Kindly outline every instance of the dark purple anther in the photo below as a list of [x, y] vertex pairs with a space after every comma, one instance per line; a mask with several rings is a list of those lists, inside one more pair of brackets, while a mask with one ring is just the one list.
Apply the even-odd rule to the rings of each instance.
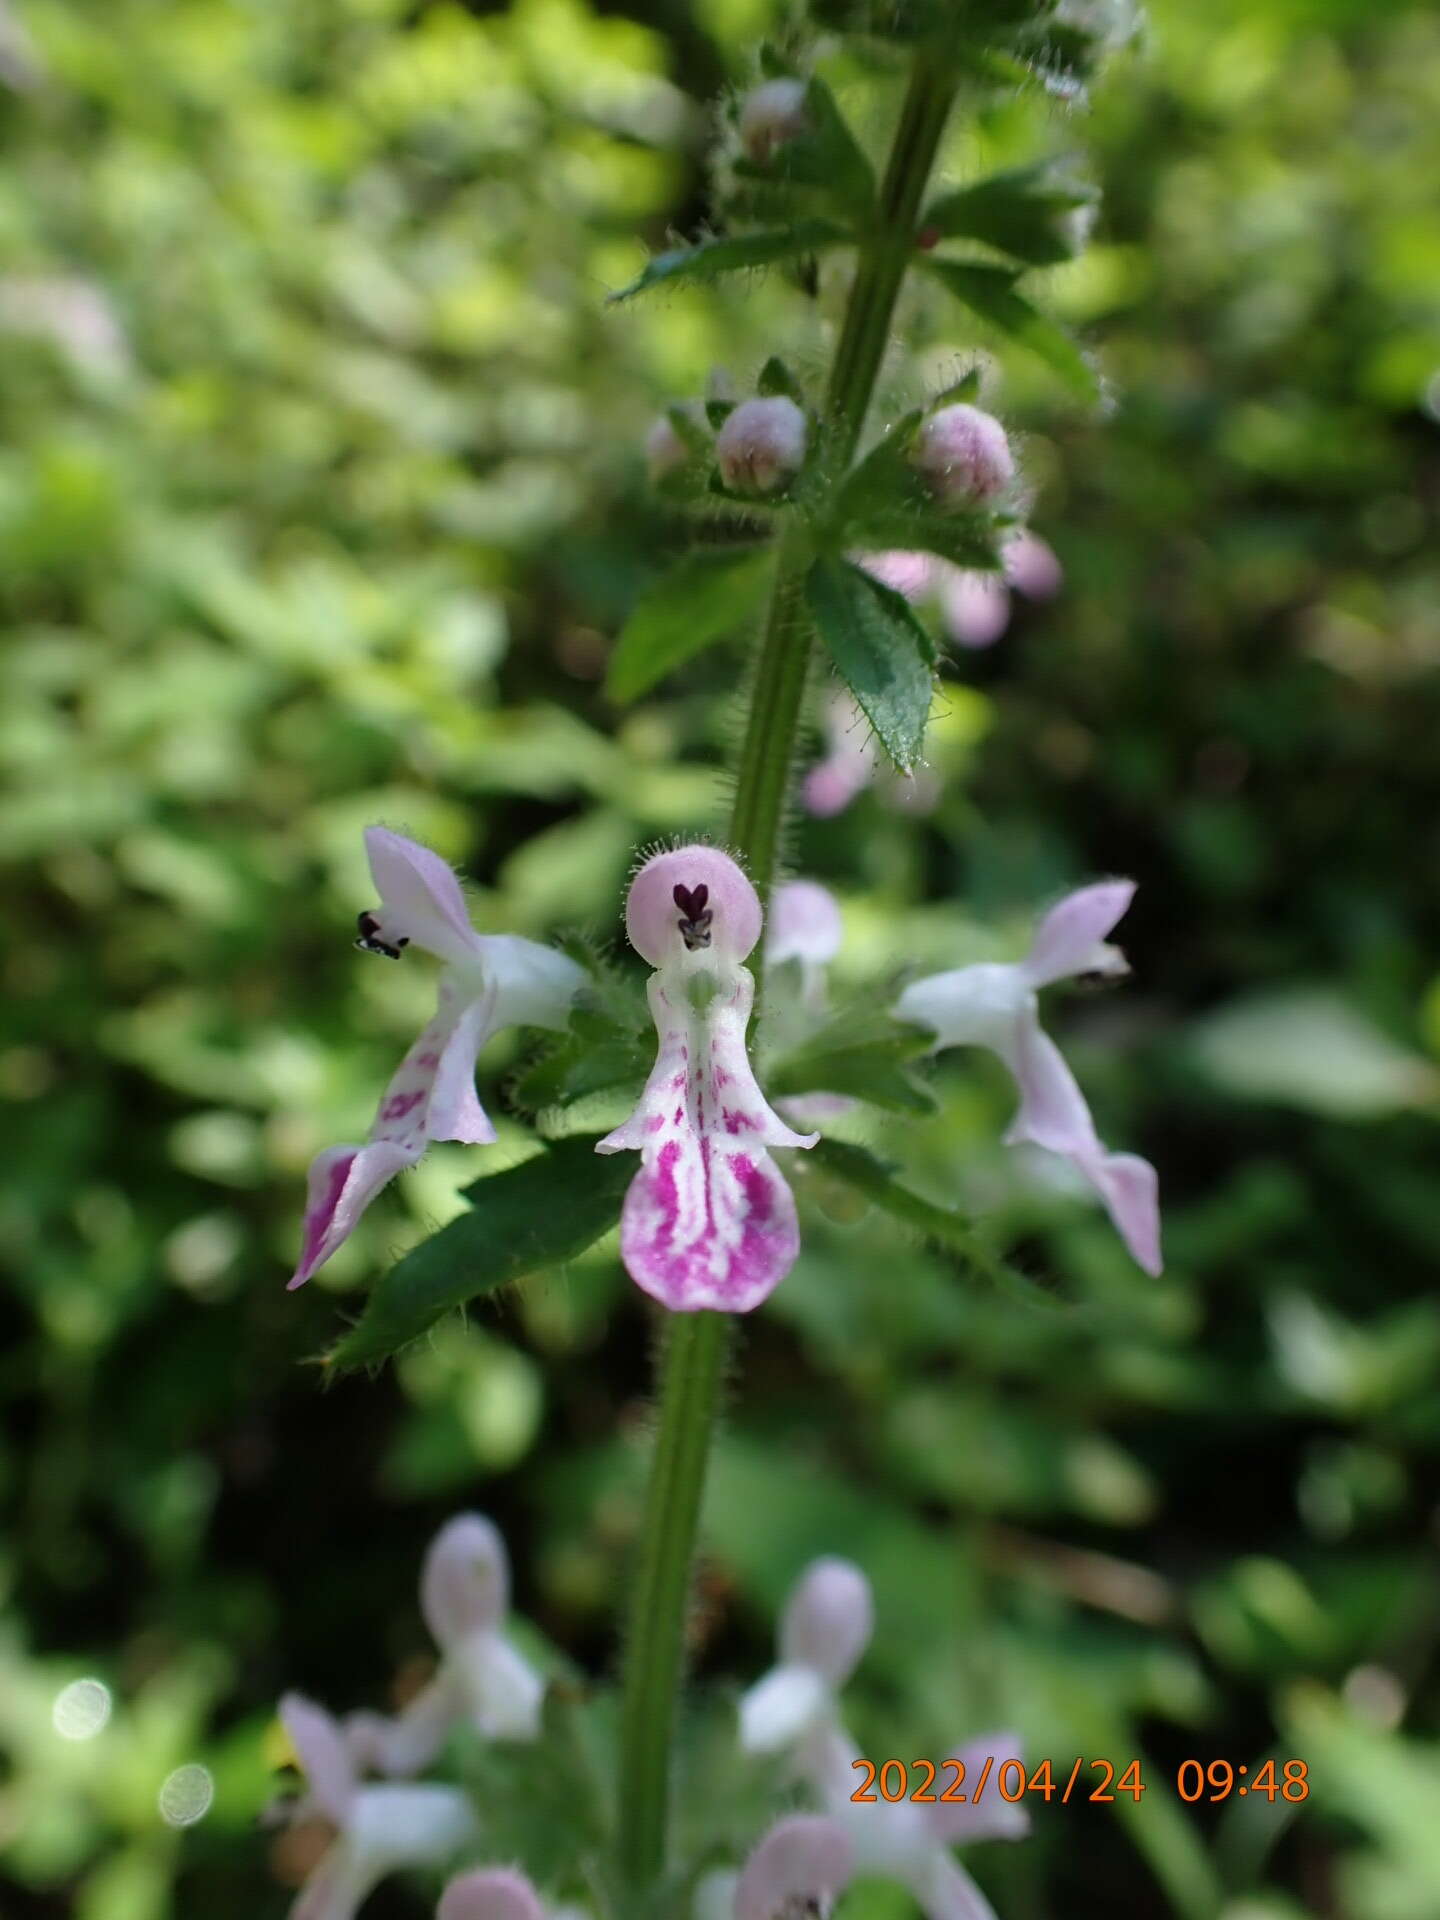
[[393, 959], [399, 959], [402, 951], [409, 943], [409, 936], [400, 936], [393, 945], [380, 937], [380, 923], [374, 914], [363, 910], [357, 917], [358, 932], [355, 944], [360, 950], [377, 953]]
[[709, 886], [703, 883], [691, 889], [677, 883], [673, 889], [673, 899], [681, 914], [679, 929], [687, 949], [692, 951], [710, 947], [712, 914], [708, 909]]

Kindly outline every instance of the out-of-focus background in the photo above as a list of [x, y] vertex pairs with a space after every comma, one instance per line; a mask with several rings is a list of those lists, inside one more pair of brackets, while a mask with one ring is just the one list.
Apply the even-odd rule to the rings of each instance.
[[[284, 1911], [286, 1860], [253, 1824], [271, 1789], [273, 1699], [294, 1684], [338, 1707], [384, 1704], [428, 1656], [413, 1580], [428, 1535], [458, 1505], [491, 1511], [513, 1542], [520, 1606], [596, 1675], [635, 1515], [648, 1322], [609, 1245], [443, 1333], [380, 1375], [321, 1392], [313, 1358], [379, 1266], [456, 1210], [474, 1153], [437, 1148], [304, 1294], [284, 1293], [308, 1157], [356, 1131], [429, 1001], [428, 967], [365, 962], [347, 936], [369, 893], [358, 831], [377, 818], [431, 841], [473, 878], [481, 925], [536, 934], [579, 924], [611, 937], [633, 847], [716, 823], [738, 654], [721, 649], [623, 712], [599, 684], [618, 623], [687, 531], [645, 494], [640, 442], [652, 414], [723, 362], [742, 383], [773, 347], [820, 366], [826, 314], [768, 279], [603, 306], [672, 224], [692, 232], [707, 214], [702, 158], [714, 98], [749, 73], [767, 0], [519, 0], [504, 12], [422, 0], [0, 0], [0, 858], [0, 1269], [0, 1903], [8, 1920], [222, 1920]], [[932, 757], [942, 797], [920, 818], [872, 793], [795, 833], [795, 859], [845, 903], [841, 996], [904, 965], [1019, 952], [1034, 908], [1098, 872], [1137, 877], [1125, 992], [1052, 1010], [1106, 1136], [1160, 1166], [1170, 1266], [1148, 1282], [1078, 1196], [1015, 1181], [998, 1141], [1012, 1094], [987, 1057], [948, 1056], [939, 1118], [885, 1131], [924, 1189], [989, 1213], [1040, 1293], [998, 1290], [803, 1182], [806, 1254], [745, 1339], [744, 1372], [717, 1460], [697, 1659], [703, 1674], [751, 1677], [767, 1660], [773, 1608], [809, 1553], [849, 1552], [875, 1576], [881, 1627], [852, 1704], [868, 1752], [924, 1753], [1011, 1719], [1033, 1755], [1145, 1757], [1145, 1801], [1038, 1811], [1035, 1838], [976, 1861], [1006, 1920], [1123, 1912], [1133, 1920], [1432, 1920], [1439, 1908], [1440, 1194], [1440, 547], [1440, 23], [1431, 9], [1354, 0], [1153, 0], [1148, 33], [1112, 67], [1088, 116], [1036, 99], [955, 125], [952, 175], [1054, 150], [1084, 155], [1105, 192], [1092, 250], [1041, 290], [1099, 356], [1112, 404], [1095, 418], [1022, 359], [998, 358], [990, 398], [1017, 431], [1064, 587], [984, 649], [956, 649]], [[1184, 1757], [1308, 1761], [1309, 1802], [1182, 1808], [1167, 1785]], [[977, 346], [948, 313], [912, 309], [909, 391]], [[872, 83], [835, 60], [825, 70], [863, 119]], [[375, 1915], [419, 1913], [410, 1892], [385, 1889]]]

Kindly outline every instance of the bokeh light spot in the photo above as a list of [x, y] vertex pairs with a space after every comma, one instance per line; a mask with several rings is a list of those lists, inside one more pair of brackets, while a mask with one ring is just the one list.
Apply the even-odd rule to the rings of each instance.
[[197, 1763], [191, 1763], [172, 1771], [162, 1783], [158, 1796], [158, 1805], [161, 1816], [171, 1827], [187, 1827], [200, 1821], [209, 1810], [214, 1798], [214, 1781], [208, 1769]]
[[83, 1678], [66, 1685], [56, 1697], [52, 1707], [52, 1721], [56, 1732], [67, 1740], [80, 1741], [92, 1738], [102, 1731], [111, 1716], [112, 1702], [110, 1691], [104, 1683], [94, 1678]]

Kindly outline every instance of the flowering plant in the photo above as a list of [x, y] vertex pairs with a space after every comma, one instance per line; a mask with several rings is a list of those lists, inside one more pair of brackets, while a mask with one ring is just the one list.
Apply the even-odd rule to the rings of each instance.
[[[422, 1608], [441, 1657], [434, 1678], [395, 1715], [358, 1711], [342, 1725], [292, 1697], [282, 1717], [310, 1787], [300, 1812], [323, 1815], [337, 1836], [296, 1905], [296, 1920], [345, 1920], [378, 1876], [405, 1865], [447, 1869], [440, 1920], [537, 1920], [571, 1910], [636, 1918], [694, 1912], [762, 1920], [825, 1912], [857, 1876], [881, 1874], [909, 1888], [932, 1920], [984, 1920], [990, 1905], [951, 1853], [956, 1842], [1021, 1835], [1013, 1807], [857, 1806], [837, 1695], [870, 1640], [873, 1608], [865, 1572], [836, 1558], [804, 1570], [782, 1620], [779, 1664], [744, 1696], [725, 1743], [769, 1802], [757, 1822], [751, 1789], [702, 1809], [700, 1843], [675, 1809], [690, 1578], [734, 1317], [760, 1310], [801, 1254], [808, 1190], [829, 1180], [993, 1268], [1002, 1257], [949, 1195], [931, 1201], [872, 1149], [875, 1114], [927, 1115], [935, 1100], [922, 1060], [948, 1047], [988, 1047], [1014, 1074], [1021, 1100], [1007, 1139], [1066, 1162], [1100, 1198], [1140, 1268], [1160, 1269], [1157, 1179], [1146, 1160], [1104, 1147], [1080, 1087], [1039, 1021], [1038, 990], [1064, 980], [1113, 981], [1127, 970], [1109, 936], [1135, 892], [1124, 879], [1084, 885], [1043, 914], [1028, 953], [924, 976], [902, 956], [834, 1015], [827, 973], [844, 958], [844, 907], [816, 880], [784, 873], [785, 825], [817, 714], [843, 710], [867, 757], [915, 785], [945, 659], [915, 608], [927, 581], [978, 576], [1039, 592], [1021, 457], [974, 367], [871, 428], [875, 400], [908, 384], [888, 352], [911, 294], [948, 300], [1090, 397], [1090, 363], [1020, 286], [1028, 269], [1066, 259], [1083, 244], [1087, 195], [1043, 166], [947, 186], [932, 183], [956, 103], [1006, 89], [1025, 73], [1073, 100], [1108, 37], [1105, 14], [1037, 1], [959, 10], [921, 0], [893, 9], [829, 6], [825, 24], [864, 50], [879, 74], [909, 73], [882, 171], [810, 58], [765, 49], [758, 81], [739, 102], [717, 180], [725, 232], [658, 255], [623, 294], [767, 266], [814, 290], [821, 259], [852, 262], [824, 388], [803, 383], [777, 354], [758, 371], [749, 394], [677, 402], [648, 432], [651, 478], [676, 504], [774, 538], [704, 546], [644, 599], [615, 648], [610, 690], [630, 699], [754, 612], [761, 616], [729, 818], [711, 840], [664, 846], [638, 858], [623, 908], [627, 941], [649, 978], [622, 960], [473, 928], [455, 873], [433, 851], [384, 826], [366, 835], [378, 903], [360, 912], [358, 946], [395, 961], [422, 950], [441, 961], [437, 1011], [386, 1088], [367, 1142], [327, 1149], [312, 1164], [295, 1286], [321, 1269], [383, 1186], [439, 1139], [492, 1150], [462, 1214], [378, 1279], [363, 1314], [326, 1356], [331, 1373], [381, 1362], [478, 1294], [562, 1263], [617, 1228], [621, 1262], [660, 1312], [662, 1339], [655, 1430], [618, 1701], [507, 1637], [508, 1559], [489, 1521], [461, 1515], [433, 1543], [422, 1578]], [[533, 1120], [535, 1151], [515, 1164], [474, 1092], [476, 1055], [505, 1026], [547, 1033], [509, 1088], [513, 1110]], [[543, 1777], [566, 1801], [562, 1830], [527, 1851], [524, 1800]], [[821, 762], [804, 786], [816, 812], [864, 783]], [[473, 1787], [395, 1782], [445, 1762]], [[981, 1740], [995, 1763], [1017, 1758], [1016, 1735]], [[924, 573], [895, 584], [906, 557]]]

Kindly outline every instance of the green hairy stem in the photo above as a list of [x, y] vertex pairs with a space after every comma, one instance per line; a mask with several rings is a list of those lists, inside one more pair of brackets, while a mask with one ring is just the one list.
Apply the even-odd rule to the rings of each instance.
[[[628, 1623], [620, 1737], [618, 1848], [620, 1869], [633, 1895], [650, 1890], [666, 1866], [672, 1749], [683, 1675], [690, 1577], [707, 1466], [730, 1342], [729, 1316], [705, 1312], [668, 1316], [660, 1370], [658, 1419]], [[933, 50], [924, 48], [916, 58], [883, 182], [875, 227], [862, 246], [828, 384], [820, 428], [827, 463], [836, 471], [849, 462], [859, 441], [889, 338], [895, 303], [912, 253], [919, 211], [955, 93], [955, 76]], [[801, 592], [806, 555], [802, 532], [781, 538], [776, 577], [752, 683], [729, 831], [729, 846], [741, 858], [764, 903], [771, 892], [801, 726], [812, 640]]]

